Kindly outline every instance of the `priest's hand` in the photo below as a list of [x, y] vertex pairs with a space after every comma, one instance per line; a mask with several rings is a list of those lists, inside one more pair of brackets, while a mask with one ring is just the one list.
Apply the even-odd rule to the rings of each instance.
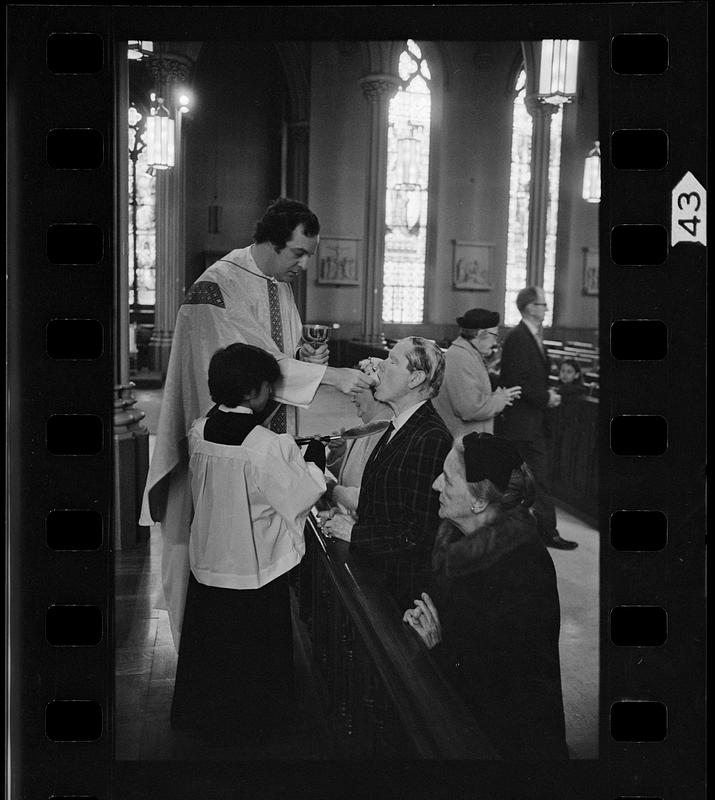
[[329, 358], [329, 349], [326, 343], [322, 343], [316, 347], [309, 343], [303, 342], [300, 347], [298, 353], [298, 359], [301, 361], [323, 365], [327, 365]]
[[345, 394], [350, 395], [355, 392], [362, 391], [370, 388], [376, 381], [375, 377], [366, 375], [359, 370], [348, 368], [337, 368], [327, 367], [322, 383], [333, 386]]

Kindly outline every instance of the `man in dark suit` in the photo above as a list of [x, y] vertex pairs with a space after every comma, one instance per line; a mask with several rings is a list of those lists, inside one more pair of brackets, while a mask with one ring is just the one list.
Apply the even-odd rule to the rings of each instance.
[[543, 289], [539, 287], [527, 287], [519, 292], [516, 302], [523, 319], [507, 336], [502, 349], [500, 381], [502, 386], [521, 385], [521, 397], [505, 410], [494, 432], [515, 443], [533, 474], [537, 485], [537, 494], [534, 509], [539, 531], [547, 546], [570, 551], [578, 546], [576, 542], [565, 540], [558, 533], [554, 503], [551, 496], [545, 426], [547, 409], [558, 406], [561, 398], [556, 391], [548, 386], [549, 365], [542, 339], [542, 325], [547, 306]]
[[391, 406], [395, 415], [367, 462], [363, 473], [356, 516], [357, 520], [347, 514], [338, 514], [324, 522], [325, 533], [351, 541], [351, 550], [365, 557], [402, 609], [413, 602], [427, 586], [431, 553], [439, 521], [439, 497], [431, 486], [442, 470], [445, 458], [452, 446], [451, 434], [430, 401], [439, 391], [444, 373], [444, 355], [435, 344], [420, 337], [408, 337], [397, 342], [379, 369], [380, 382], [375, 391], [375, 398]]

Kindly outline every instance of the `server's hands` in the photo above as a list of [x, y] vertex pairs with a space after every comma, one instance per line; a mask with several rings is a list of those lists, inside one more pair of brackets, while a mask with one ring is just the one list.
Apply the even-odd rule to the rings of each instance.
[[318, 516], [319, 525], [324, 535], [330, 538], [336, 538], [350, 543], [352, 529], [356, 522], [356, 518], [350, 513], [346, 507], [338, 504], [337, 508], [332, 508], [327, 511], [320, 512]]

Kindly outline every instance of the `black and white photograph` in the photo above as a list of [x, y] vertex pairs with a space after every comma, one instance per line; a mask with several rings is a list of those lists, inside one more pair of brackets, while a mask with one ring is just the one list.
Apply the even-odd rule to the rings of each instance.
[[[449, 759], [588, 760], [598, 758], [599, 650], [598, 410], [599, 406], [598, 298], [582, 295], [582, 242], [598, 249], [599, 205], [583, 197], [584, 166], [598, 134], [598, 53], [593, 41], [431, 41], [406, 37], [397, 41], [192, 42], [129, 40], [126, 44], [126, 179], [126, 304], [119, 310], [129, 331], [126, 380], [117, 390], [127, 436], [118, 442], [118, 470], [136, 470], [132, 493], [115, 529], [115, 755], [120, 760], [445, 758]], [[241, 344], [260, 348], [281, 366], [277, 383], [265, 371], [231, 389], [211, 388], [215, 352]], [[266, 380], [280, 405], [255, 451], [210, 425], [261, 417], [261, 405], [230, 404], [221, 391], [255, 393]], [[300, 326], [318, 318], [339, 326], [324, 344], [307, 341]], [[291, 482], [290, 469], [304, 471], [286, 506], [270, 493]], [[357, 241], [323, 233], [365, 229], [359, 269]], [[237, 353], [234, 370], [251, 370], [249, 353]], [[242, 465], [231, 480], [221, 457]], [[391, 419], [396, 430], [386, 442], [382, 430]], [[348, 297], [339, 286], [360, 284]]]
[[10, 5], [7, 14], [7, 434], [7, 796], [131, 800], [390, 796], [587, 800], [705, 797], [705, 616], [707, 3], [654, 2], [382, 6]]

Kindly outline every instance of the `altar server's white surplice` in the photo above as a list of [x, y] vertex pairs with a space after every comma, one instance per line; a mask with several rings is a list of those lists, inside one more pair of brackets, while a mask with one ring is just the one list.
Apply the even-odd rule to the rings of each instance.
[[326, 489], [324, 474], [315, 464], [305, 462], [292, 436], [277, 434], [261, 426], [254, 426], [241, 445], [225, 445], [206, 440], [203, 433], [206, 422], [204, 418], [196, 421], [189, 432], [190, 469], [194, 510], [189, 548], [191, 570], [199, 582], [212, 587], [236, 589], [258, 589], [296, 566], [305, 553], [304, 524], [310, 510]]
[[[277, 282], [283, 329], [283, 353], [272, 341], [267, 283], [270, 279], [260, 271], [248, 248], [234, 250], [208, 268], [191, 286], [178, 313], [167, 371], [156, 439], [143, 499], [140, 525], [162, 524], [162, 583], [174, 641], [178, 649], [189, 571], [188, 545], [191, 516], [191, 497], [188, 476], [187, 434], [194, 420], [205, 415], [212, 405], [208, 387], [208, 368], [211, 357], [220, 348], [239, 342], [255, 345], [273, 354], [281, 368], [281, 379], [274, 387], [274, 399], [292, 406], [308, 407], [325, 373], [325, 366], [301, 362], [293, 358], [300, 344], [301, 322], [289, 283]], [[297, 433], [296, 409], [287, 409], [287, 431]]]

